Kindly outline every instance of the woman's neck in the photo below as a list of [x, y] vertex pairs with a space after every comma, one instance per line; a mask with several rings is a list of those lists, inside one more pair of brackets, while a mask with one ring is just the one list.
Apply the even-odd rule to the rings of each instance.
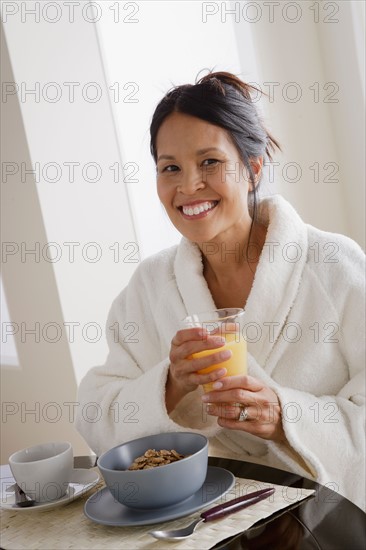
[[233, 243], [229, 245], [219, 247], [212, 245], [209, 249], [207, 246], [206, 255], [202, 250], [203, 267], [203, 274], [214, 301], [217, 308], [238, 307], [245, 307], [249, 295], [251, 290], [257, 265], [265, 242], [266, 230], [265, 226], [257, 226], [250, 239], [250, 244], [248, 247], [247, 241], [241, 244]]
[[267, 228], [260, 224], [254, 224], [252, 234], [246, 238], [227, 241], [203, 243], [200, 247], [202, 254], [204, 272], [217, 279], [227, 280], [237, 273], [248, 269], [251, 271], [255, 270], [266, 239]]

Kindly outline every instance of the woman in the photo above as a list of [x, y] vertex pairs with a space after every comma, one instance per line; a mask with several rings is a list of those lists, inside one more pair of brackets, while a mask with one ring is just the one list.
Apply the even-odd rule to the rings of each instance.
[[[364, 256], [358, 245], [347, 237], [321, 231], [304, 223], [292, 207], [278, 195], [259, 201], [257, 197], [263, 165], [279, 145], [263, 126], [250, 95], [251, 88], [229, 72], [207, 74], [194, 85], [179, 86], [170, 91], [157, 106], [151, 124], [151, 151], [157, 167], [157, 186], [159, 197], [173, 223], [183, 236], [181, 243], [142, 262], [135, 272], [129, 284], [114, 301], [107, 324], [110, 352], [105, 365], [91, 370], [82, 381], [79, 392], [80, 409], [76, 425], [97, 455], [121, 442], [152, 433], [181, 430], [200, 431], [210, 439], [210, 454], [271, 465], [315, 479], [363, 506], [364, 446], [364, 420], [363, 317], [362, 313]], [[224, 361], [230, 356], [230, 351], [219, 351], [224, 342], [214, 336], [209, 337], [197, 328], [181, 330], [181, 320], [190, 314], [226, 307], [244, 307], [249, 375], [224, 378], [225, 369], [217, 369], [209, 374], [198, 374], [197, 370]], [[190, 360], [191, 353], [214, 348], [213, 355]], [[215, 391], [203, 395], [202, 384], [214, 382]]]

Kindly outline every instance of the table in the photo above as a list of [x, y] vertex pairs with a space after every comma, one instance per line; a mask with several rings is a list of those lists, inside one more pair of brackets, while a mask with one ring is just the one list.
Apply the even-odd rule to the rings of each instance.
[[[316, 489], [315, 498], [305, 501], [295, 508], [269, 521], [264, 521], [262, 526], [258, 523], [245, 533], [225, 545], [221, 545], [219, 549], [236, 549], [297, 550], [323, 549], [328, 550], [362, 550], [366, 549], [365, 515], [363, 511], [347, 499], [330, 489], [310, 480], [289, 472], [255, 464], [223, 459], [210, 459], [210, 463], [230, 470], [237, 476], [284, 485], [309, 489]], [[283, 541], [288, 540], [288, 547]]]
[[[221, 467], [231, 471], [235, 476], [299, 488], [316, 489], [315, 497], [300, 503], [294, 507], [271, 517], [258, 523], [246, 532], [231, 538], [215, 546], [214, 550], [356, 550], [366, 550], [366, 516], [363, 511], [354, 504], [329, 488], [295, 474], [281, 470], [256, 464], [228, 459], [209, 457], [209, 465]], [[95, 457], [80, 457], [75, 459], [75, 467], [91, 467], [95, 465]]]
[[[330, 489], [305, 478], [289, 472], [255, 464], [227, 459], [209, 457], [209, 465], [221, 467], [231, 471], [235, 476], [292, 487], [311, 489], [315, 489], [315, 496], [277, 513], [257, 523], [246, 532], [222, 541], [213, 548], [217, 550], [352, 550], [366, 550], [365, 524], [366, 517], [362, 510], [345, 498]], [[90, 468], [96, 465], [96, 457], [76, 457], [73, 464], [77, 468]], [[75, 501], [74, 506], [80, 506], [80, 502]], [[74, 505], [70, 503], [67, 508]], [[5, 544], [3, 550], [7, 550]]]

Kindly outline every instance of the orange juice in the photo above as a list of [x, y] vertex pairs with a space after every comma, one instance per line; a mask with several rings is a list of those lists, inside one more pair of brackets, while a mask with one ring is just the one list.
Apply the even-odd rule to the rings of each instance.
[[[218, 349], [203, 350], [203, 351], [192, 354], [191, 358], [198, 358], [213, 354], [218, 351], [222, 351], [228, 349], [232, 351], [232, 356], [227, 360], [205, 368], [198, 371], [199, 374], [206, 374], [219, 368], [225, 368], [227, 372], [226, 376], [233, 376], [247, 373], [247, 344], [245, 339], [239, 334], [228, 333], [223, 335], [227, 343], [222, 347]], [[213, 390], [212, 383], [202, 385], [206, 393]]]

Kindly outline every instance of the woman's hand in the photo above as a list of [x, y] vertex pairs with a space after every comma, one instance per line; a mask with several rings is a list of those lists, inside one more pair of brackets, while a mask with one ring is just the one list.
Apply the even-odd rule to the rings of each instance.
[[[179, 401], [188, 393], [195, 390], [198, 385], [204, 384], [216, 381], [226, 375], [226, 368], [218, 368], [207, 374], [198, 374], [197, 371], [218, 363], [228, 360], [231, 356], [231, 350], [221, 350], [217, 349], [225, 345], [225, 339], [219, 336], [210, 336], [205, 329], [197, 327], [185, 329], [178, 331], [172, 340], [170, 354], [170, 365], [166, 388], [166, 404], [168, 413], [172, 411]], [[208, 349], [218, 350], [207, 356], [196, 358], [190, 358], [192, 354]]]
[[[207, 403], [207, 413], [218, 417], [218, 424], [224, 428], [244, 431], [267, 440], [272, 440], [278, 442], [287, 442], [282, 425], [281, 412], [281, 407], [276, 393], [256, 378], [249, 376], [241, 375], [224, 378], [214, 384], [215, 390], [202, 396], [202, 400]], [[244, 422], [239, 420], [239, 414], [245, 407], [247, 414], [247, 418]]]

